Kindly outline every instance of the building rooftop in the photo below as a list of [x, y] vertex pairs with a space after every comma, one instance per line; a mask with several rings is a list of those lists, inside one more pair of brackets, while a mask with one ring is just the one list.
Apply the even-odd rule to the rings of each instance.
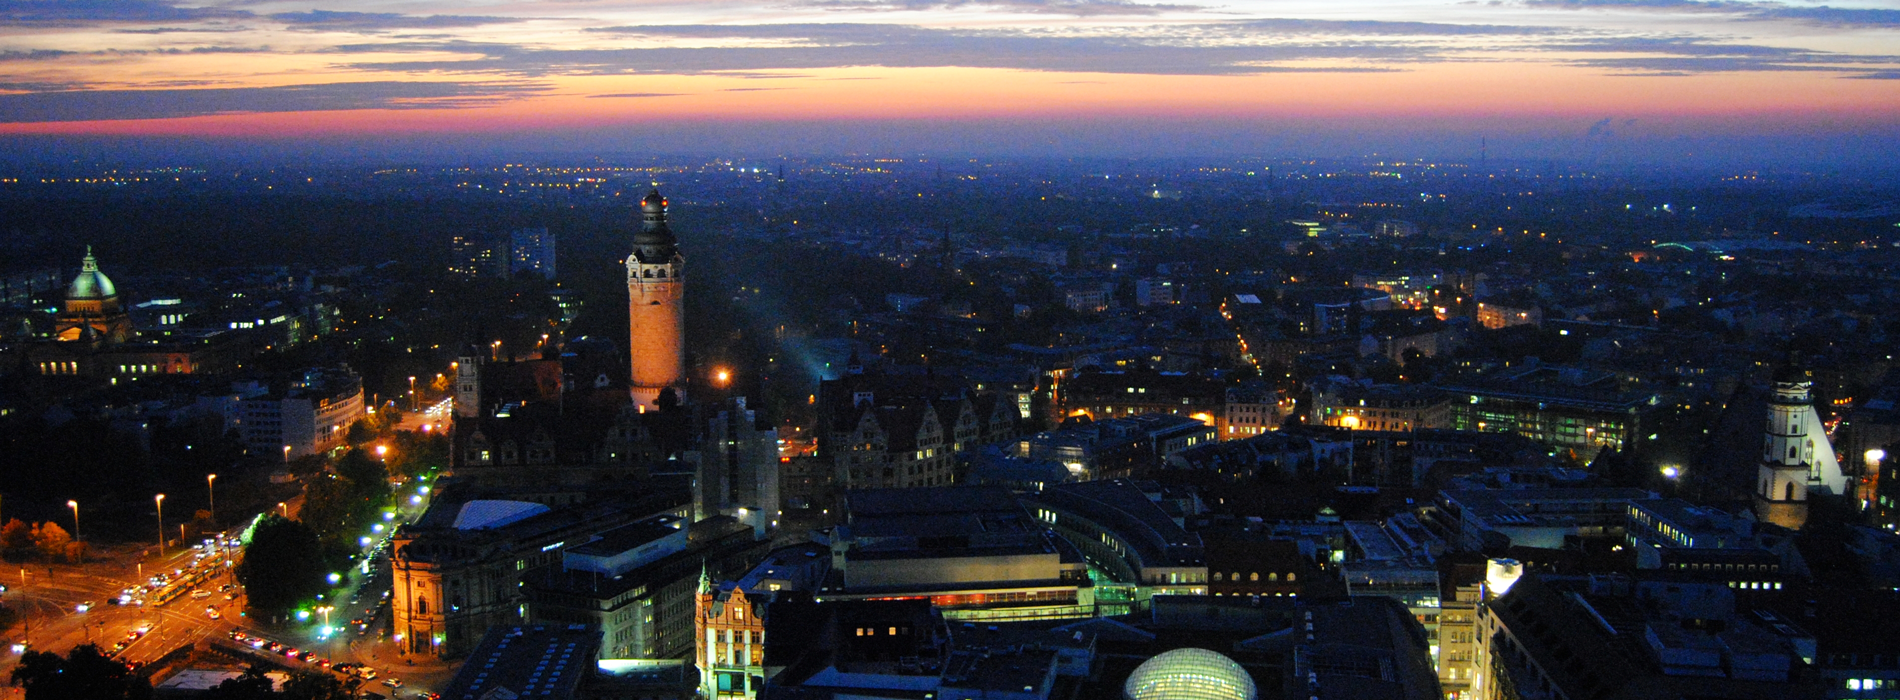
[[1487, 521], [1494, 525], [1524, 525], [1557, 524], [1580, 512], [1573, 507], [1565, 507], [1560, 504], [1582, 504], [1603, 505], [1655, 499], [1657, 494], [1634, 488], [1530, 488], [1515, 489], [1446, 490], [1440, 493], [1442, 499], [1457, 506], [1469, 517]]
[[597, 667], [601, 633], [584, 625], [562, 626], [504, 626], [490, 628], [466, 662], [441, 693], [443, 698], [453, 700], [483, 700], [502, 697], [573, 698], [583, 680], [592, 675]]
[[1027, 498], [1071, 511], [1113, 530], [1133, 544], [1144, 563], [1149, 566], [1177, 565], [1196, 566], [1204, 564], [1203, 543], [1198, 535], [1187, 531], [1135, 482], [1123, 479], [1055, 485]]
[[495, 500], [472, 500], [461, 504], [452, 526], [459, 530], [486, 529], [503, 526], [550, 511], [548, 507], [538, 503], [519, 501]]

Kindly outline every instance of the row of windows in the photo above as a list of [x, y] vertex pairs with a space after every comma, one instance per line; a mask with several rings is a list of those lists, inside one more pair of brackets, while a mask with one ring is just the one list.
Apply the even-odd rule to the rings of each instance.
[[[1271, 572], [1267, 574], [1269, 582], [1276, 582], [1281, 580], [1281, 575], [1276, 572]], [[1251, 572], [1246, 579], [1248, 581], [1261, 581], [1260, 572]], [[1242, 581], [1242, 573], [1238, 572], [1233, 572], [1230, 578], [1226, 579], [1236, 582]], [[1289, 582], [1296, 582], [1296, 574], [1291, 572], [1285, 573], [1285, 580]], [[1214, 582], [1224, 581], [1223, 574], [1219, 572], [1212, 573]]]
[[1772, 572], [1778, 570], [1778, 565], [1772, 564], [1720, 564], [1698, 563], [1684, 563], [1678, 562], [1671, 564], [1670, 568], [1680, 570], [1703, 571], [1714, 571], [1733, 572], [1737, 571], [1756, 572]]

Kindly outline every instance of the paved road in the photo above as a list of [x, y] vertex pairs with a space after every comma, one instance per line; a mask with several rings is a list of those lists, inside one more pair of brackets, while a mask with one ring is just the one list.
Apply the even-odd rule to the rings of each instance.
[[[63, 653], [89, 641], [108, 651], [121, 639], [134, 639], [119, 655], [128, 662], [151, 662], [182, 646], [207, 638], [226, 638], [234, 630], [314, 651], [336, 662], [353, 661], [378, 669], [380, 679], [394, 677], [406, 682], [397, 697], [408, 698], [420, 691], [442, 687], [453, 674], [454, 664], [413, 665], [402, 660], [382, 630], [387, 627], [388, 607], [380, 604], [390, 584], [386, 560], [378, 560], [367, 578], [356, 568], [346, 585], [333, 591], [335, 606], [329, 621], [338, 633], [324, 639], [319, 633], [323, 618], [314, 615], [305, 623], [280, 628], [258, 625], [240, 614], [245, 603], [240, 586], [234, 600], [227, 600], [217, 587], [236, 581], [227, 571], [207, 579], [199, 589], [215, 592], [207, 599], [182, 595], [164, 605], [124, 606], [107, 603], [148, 575], [190, 567], [196, 552], [189, 548], [168, 550], [163, 558], [153, 556], [152, 547], [124, 546], [104, 550], [83, 566], [34, 564], [0, 570], [0, 580], [9, 586], [3, 601], [23, 613], [23, 623], [14, 625], [0, 645], [0, 679], [7, 678], [20, 657], [10, 649], [15, 642], [28, 642], [33, 649]], [[427, 505], [426, 496], [420, 504], [403, 500], [395, 519], [386, 521], [381, 537], [389, 535], [399, 523], [418, 517]], [[358, 635], [348, 622], [364, 615], [366, 609], [375, 611], [367, 634]], [[375, 681], [363, 687], [390, 696], [392, 691]], [[206, 613], [207, 604], [218, 608], [221, 619], [211, 619]], [[86, 612], [79, 612], [79, 604], [94, 603]]]

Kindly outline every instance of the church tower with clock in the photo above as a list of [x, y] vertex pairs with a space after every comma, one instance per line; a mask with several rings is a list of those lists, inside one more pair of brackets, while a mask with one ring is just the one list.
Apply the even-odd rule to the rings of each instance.
[[631, 391], [635, 403], [644, 409], [653, 407], [658, 398], [669, 388], [679, 392], [684, 391], [684, 359], [683, 276], [684, 260], [666, 220], [667, 202], [655, 188], [641, 203], [642, 225], [633, 238], [633, 248], [626, 260], [630, 327]]

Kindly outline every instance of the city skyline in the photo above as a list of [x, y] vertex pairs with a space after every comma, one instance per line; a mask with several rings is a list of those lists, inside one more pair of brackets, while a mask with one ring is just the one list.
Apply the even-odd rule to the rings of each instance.
[[921, 152], [942, 154], [1157, 156], [1255, 151], [1284, 156], [1358, 155], [1375, 151], [1427, 156], [1561, 159], [1589, 163], [1709, 163], [1882, 166], [1896, 156], [1894, 108], [1900, 105], [1900, 10], [1881, 2], [1841, 3], [1549, 0], [1503, 3], [1146, 3], [1117, 0], [963, 2], [471, 3], [182, 3], [134, 2], [0, 3], [0, 138], [38, 150], [104, 142], [342, 152], [369, 158], [431, 153], [495, 156], [511, 152]]

